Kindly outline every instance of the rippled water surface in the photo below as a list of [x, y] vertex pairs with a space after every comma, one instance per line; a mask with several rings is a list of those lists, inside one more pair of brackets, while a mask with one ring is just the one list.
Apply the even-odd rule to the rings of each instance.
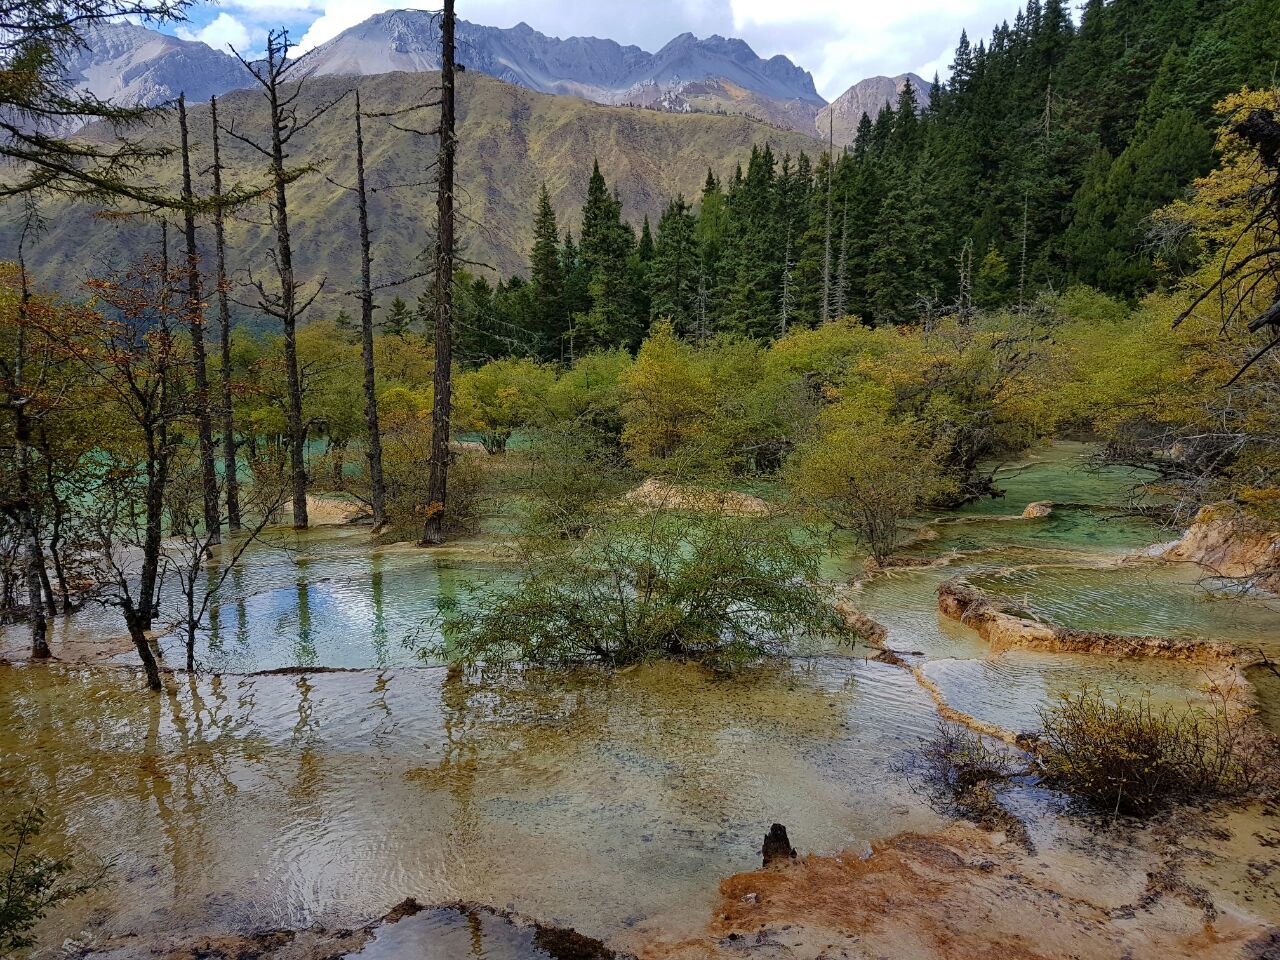
[[0, 725], [6, 780], [25, 781], [58, 816], [53, 828], [78, 850], [113, 858], [117, 883], [72, 909], [68, 917], [86, 917], [95, 903], [110, 908], [107, 931], [225, 928], [353, 921], [378, 915], [407, 895], [428, 902], [479, 900], [604, 936], [661, 914], [669, 924], [704, 919], [720, 876], [753, 866], [767, 824], [779, 819], [814, 846], [836, 849], [937, 822], [890, 770], [891, 760], [930, 731], [930, 701], [905, 672], [857, 660], [822, 660], [756, 669], [723, 679], [690, 665], [657, 665], [621, 673], [529, 674], [497, 680], [451, 676], [445, 669], [181, 679], [160, 699], [108, 672], [61, 668], [0, 667], [5, 709]]
[[[132, 669], [0, 666], [0, 787], [26, 787], [48, 807], [52, 848], [111, 860], [113, 883], [54, 915], [42, 932], [50, 948], [68, 937], [365, 922], [409, 895], [427, 903], [471, 899], [628, 944], [648, 929], [696, 931], [705, 920], [721, 876], [754, 866], [769, 823], [783, 821], [800, 848], [833, 851], [940, 822], [895, 771], [902, 757], [937, 723], [933, 700], [908, 672], [862, 659], [860, 651], [753, 668], [726, 678], [689, 665], [656, 665], [615, 673], [458, 674], [420, 661], [414, 649], [431, 636], [441, 602], [502, 573], [490, 541], [433, 552], [371, 545], [363, 529], [331, 527], [252, 548], [198, 641], [199, 677], [175, 673], [163, 697], [146, 695]], [[857, 601], [954, 707], [1013, 729], [1032, 728], [1041, 707], [1085, 682], [1114, 695], [1148, 693], [1163, 703], [1197, 698], [1204, 678], [1194, 666], [1016, 652], [993, 656], [973, 631], [938, 615], [935, 589], [960, 574], [1053, 620], [1119, 631], [1204, 636], [1263, 646], [1280, 638], [1280, 615], [1264, 601], [1217, 598], [1188, 570], [1120, 564], [1126, 554], [1172, 537], [1154, 524], [1115, 516], [1136, 478], [1127, 472], [1086, 470], [1082, 445], [1059, 445], [1006, 472], [1008, 494], [931, 522], [904, 553], [927, 566], [892, 571], [854, 590]], [[57, 638], [119, 636], [117, 613], [96, 609], [59, 624]], [[856, 579], [864, 558], [842, 547], [826, 559], [829, 576]], [[1280, 685], [1259, 677], [1265, 717], [1276, 724]], [[1037, 499], [1064, 504], [1045, 520], [1022, 520], [1021, 509]], [[250, 675], [289, 666], [362, 668], [351, 672]], [[497, 936], [494, 957], [524, 955]], [[161, 639], [175, 663], [181, 659], [178, 639]]]

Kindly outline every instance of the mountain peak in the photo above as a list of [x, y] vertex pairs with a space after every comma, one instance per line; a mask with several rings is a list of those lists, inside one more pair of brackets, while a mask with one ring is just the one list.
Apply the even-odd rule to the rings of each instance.
[[[546, 35], [523, 21], [508, 29], [457, 21], [458, 55], [467, 68], [538, 92], [576, 96], [607, 105], [635, 104], [679, 112], [724, 112], [744, 114], [812, 134], [814, 114], [825, 104], [809, 73], [781, 54], [763, 60], [744, 40], [715, 34], [701, 39], [691, 32], [680, 33], [655, 53], [608, 39], [576, 36], [563, 39]], [[91, 32], [89, 45], [74, 62], [70, 79], [98, 95], [131, 104], [156, 105], [185, 91], [192, 101], [246, 86], [248, 76], [235, 58], [195, 41], [188, 41], [128, 23], [112, 23]], [[355, 76], [439, 70], [440, 18], [430, 10], [392, 9], [376, 13], [313, 50], [308, 56], [315, 75]]]
[[818, 134], [824, 138], [831, 132], [837, 146], [850, 146], [856, 138], [857, 127], [864, 113], [874, 119], [884, 106], [895, 104], [903, 89], [910, 83], [922, 110], [930, 104], [931, 85], [914, 73], [905, 73], [894, 77], [880, 76], [865, 78], [852, 86], [817, 114], [816, 127]]
[[67, 78], [72, 84], [101, 98], [125, 105], [155, 105], [172, 100], [184, 92], [191, 101], [202, 101], [213, 95], [245, 85], [246, 76], [240, 63], [229, 54], [215, 50], [204, 43], [163, 34], [139, 25], [120, 21], [92, 24], [83, 34], [84, 44], [73, 53], [67, 65]]

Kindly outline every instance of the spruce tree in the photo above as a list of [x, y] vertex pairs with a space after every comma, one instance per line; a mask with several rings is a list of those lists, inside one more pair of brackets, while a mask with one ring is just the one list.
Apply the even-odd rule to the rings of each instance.
[[558, 359], [560, 350], [560, 344], [568, 329], [568, 320], [565, 301], [565, 269], [561, 261], [560, 237], [555, 213], [545, 183], [541, 189], [534, 224], [534, 240], [530, 254], [531, 312], [528, 325], [539, 340], [530, 346], [537, 354], [548, 359]]
[[695, 324], [697, 312], [699, 258], [695, 232], [695, 222], [690, 208], [681, 195], [669, 203], [659, 222], [652, 263], [650, 291], [652, 319], [668, 319], [681, 336], [692, 338], [696, 336]]

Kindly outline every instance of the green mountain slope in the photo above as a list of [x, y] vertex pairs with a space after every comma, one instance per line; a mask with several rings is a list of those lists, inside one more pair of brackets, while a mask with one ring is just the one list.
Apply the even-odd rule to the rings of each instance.
[[[575, 232], [594, 158], [623, 198], [624, 215], [637, 224], [646, 214], [655, 222], [669, 199], [680, 193], [691, 199], [697, 195], [709, 167], [724, 177], [748, 158], [752, 145], [770, 144], [776, 153], [822, 150], [817, 140], [737, 116], [669, 114], [640, 108], [602, 106], [579, 99], [540, 94], [470, 72], [459, 81], [459, 193], [464, 257], [479, 270], [505, 275], [524, 271], [539, 187], [545, 181], [562, 224]], [[292, 145], [292, 162], [316, 167], [290, 189], [292, 228], [300, 277], [328, 279], [321, 303], [332, 308], [344, 303], [358, 276], [355, 196], [340, 186], [356, 181], [351, 98], [327, 109]], [[436, 139], [392, 128], [385, 120], [366, 122], [366, 149], [371, 183], [378, 188], [371, 205], [378, 282], [419, 272], [434, 229], [434, 187], [431, 182]], [[65, 203], [46, 207], [47, 229], [27, 257], [40, 280], [71, 291], [88, 275], [120, 267], [143, 249], [159, 250], [160, 226], [153, 220], [95, 216], [94, 209]], [[326, 77], [308, 80], [298, 112], [304, 116], [358, 84], [367, 112], [388, 111], [433, 99], [438, 73], [398, 73], [360, 78]], [[272, 235], [263, 207], [242, 210], [229, 230], [230, 268], [240, 283], [269, 271]], [[230, 93], [219, 103], [223, 125], [261, 137], [265, 114], [261, 96], [249, 90]], [[232, 181], [246, 187], [264, 182], [264, 159], [249, 147], [223, 135], [223, 155]], [[200, 105], [190, 111], [196, 171], [205, 171], [210, 161], [208, 106]], [[156, 182], [176, 187], [179, 168], [176, 155], [148, 174]], [[435, 126], [435, 110], [395, 118], [396, 125], [428, 130]], [[160, 119], [146, 136], [176, 143], [176, 119]], [[3, 228], [5, 250], [16, 251], [16, 208]], [[421, 288], [421, 281], [398, 292], [409, 295]], [[211, 242], [211, 230], [202, 228], [201, 243]], [[171, 249], [177, 250], [178, 230], [171, 230]], [[250, 300], [249, 290], [239, 290], [237, 299]]]

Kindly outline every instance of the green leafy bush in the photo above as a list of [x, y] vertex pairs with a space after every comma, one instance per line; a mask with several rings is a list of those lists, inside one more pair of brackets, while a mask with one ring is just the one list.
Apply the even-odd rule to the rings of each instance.
[[430, 652], [468, 661], [568, 664], [593, 661], [622, 666], [656, 658], [694, 658], [723, 668], [772, 654], [788, 653], [806, 641], [823, 636], [847, 637], [848, 631], [823, 589], [816, 587], [818, 554], [802, 533], [779, 519], [734, 517], [714, 513], [617, 505], [593, 514], [590, 527], [581, 538], [541, 537], [528, 541], [518, 559], [520, 572], [516, 582], [447, 612], [444, 647]]
[[87, 878], [74, 878], [72, 864], [68, 859], [45, 856], [32, 852], [32, 846], [43, 828], [45, 820], [43, 812], [36, 806], [0, 823], [0, 957], [31, 948], [36, 942], [31, 932], [52, 906], [81, 895], [102, 881], [102, 872]]

